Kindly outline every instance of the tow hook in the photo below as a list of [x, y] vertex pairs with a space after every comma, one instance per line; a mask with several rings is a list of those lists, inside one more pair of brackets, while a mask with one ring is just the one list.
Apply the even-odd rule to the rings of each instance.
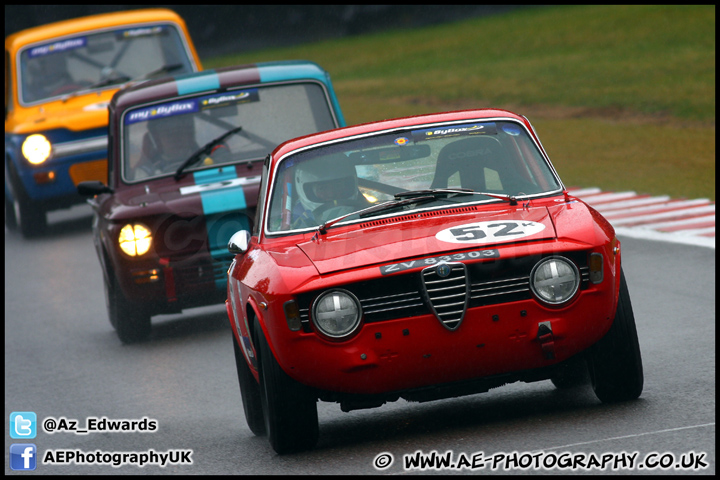
[[537, 338], [541, 346], [543, 354], [546, 359], [555, 359], [555, 354], [554, 337], [552, 331], [550, 322], [542, 322], [538, 324], [538, 329]]

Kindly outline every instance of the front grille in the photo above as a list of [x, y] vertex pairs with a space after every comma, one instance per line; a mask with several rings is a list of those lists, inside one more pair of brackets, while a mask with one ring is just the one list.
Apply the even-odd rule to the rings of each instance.
[[471, 286], [471, 300], [487, 301], [481, 299], [488, 299], [491, 301], [501, 295], [505, 295], [519, 293], [528, 291], [529, 287], [529, 276], [520, 277], [507, 279], [473, 283]]
[[[533, 298], [529, 282], [532, 269], [538, 261], [547, 256], [536, 255], [527, 257], [507, 259], [495, 259], [467, 264], [458, 262], [447, 263], [451, 270], [447, 277], [439, 277], [436, 264], [421, 271], [380, 277], [372, 281], [346, 285], [341, 287], [352, 292], [359, 300], [362, 306], [364, 323], [371, 323], [430, 314], [435, 314], [442, 324], [451, 330], [457, 329], [462, 321], [466, 310], [470, 308], [527, 300]], [[587, 289], [589, 284], [589, 268], [587, 264], [587, 252], [563, 252], [563, 256], [570, 259], [577, 265], [581, 275], [580, 290]], [[313, 301], [322, 291], [299, 294], [298, 299], [301, 319], [305, 331], [311, 331], [310, 320], [310, 310]]]
[[450, 330], [455, 330], [461, 323], [467, 306], [468, 294], [468, 286], [466, 268], [463, 263], [444, 263], [437, 266], [427, 267], [421, 273], [428, 303], [437, 317], [444, 326]]
[[422, 307], [423, 303], [421, 295], [415, 291], [410, 292], [371, 298], [364, 299], [360, 300], [363, 311], [366, 315], [371, 315], [382, 314], [395, 311], [418, 307]]

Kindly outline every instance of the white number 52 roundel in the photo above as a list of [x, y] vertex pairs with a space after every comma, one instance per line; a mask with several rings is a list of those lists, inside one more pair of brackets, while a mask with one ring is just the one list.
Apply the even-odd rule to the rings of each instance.
[[544, 224], [531, 221], [509, 220], [499, 220], [497, 221], [487, 221], [455, 226], [441, 231], [436, 234], [437, 239], [444, 242], [470, 244], [481, 244], [485, 243], [509, 241], [533, 235], [540, 232], [546, 228]]

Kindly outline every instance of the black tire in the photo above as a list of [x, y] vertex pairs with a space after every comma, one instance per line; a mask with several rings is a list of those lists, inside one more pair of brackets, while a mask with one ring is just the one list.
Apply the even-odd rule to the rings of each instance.
[[[13, 201], [9, 202], [6, 196], [6, 224], [9, 228], [19, 230], [22, 235], [26, 238], [31, 238], [36, 237], [44, 233], [47, 228], [47, 220], [45, 208], [30, 199], [23, 189], [19, 178], [13, 166], [11, 161], [6, 159], [6, 181], [13, 197]], [[8, 213], [12, 210], [12, 214]]]
[[312, 449], [318, 443], [319, 431], [317, 408], [317, 399], [307, 387], [295, 381], [284, 372], [275, 359], [260, 326], [256, 322], [254, 330], [256, 344], [259, 348], [260, 366], [260, 389], [265, 425], [270, 444], [278, 454], [283, 454], [303, 451]]
[[607, 334], [591, 348], [588, 358], [588, 366], [591, 382], [596, 396], [604, 403], [620, 402], [638, 398], [642, 392], [644, 379], [641, 355], [632, 306], [624, 275], [621, 269], [621, 282], [617, 310], [613, 324]]
[[266, 434], [265, 420], [263, 414], [260, 386], [253, 376], [235, 337], [233, 333], [233, 342], [236, 365], [244, 412], [247, 424], [251, 431], [257, 436], [261, 436]]
[[111, 274], [109, 279], [104, 280], [107, 310], [111, 325], [115, 328], [117, 334], [121, 341], [126, 344], [134, 343], [149, 337], [151, 330], [151, 317], [145, 309], [128, 301], [119, 286], [116, 277]]
[[47, 228], [47, 219], [45, 210], [22, 194], [18, 193], [15, 197], [13, 203], [13, 208], [15, 223], [21, 234], [26, 238], [32, 238], [43, 234]]
[[17, 230], [17, 221], [15, 215], [14, 207], [12, 202], [5, 196], [5, 226], [11, 231]]

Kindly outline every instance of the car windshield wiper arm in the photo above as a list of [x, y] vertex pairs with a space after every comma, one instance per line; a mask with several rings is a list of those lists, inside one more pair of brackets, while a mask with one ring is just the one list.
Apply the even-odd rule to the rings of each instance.
[[426, 196], [424, 197], [418, 197], [401, 200], [393, 200], [377, 205], [373, 205], [329, 220], [318, 226], [316, 236], [319, 234], [325, 234], [330, 227], [346, 218], [357, 214], [359, 217], [363, 217], [401, 206], [411, 204], [422, 203], [436, 199], [432, 196]]
[[202, 155], [208, 155], [215, 146], [231, 135], [236, 133], [243, 129], [239, 126], [226, 132], [207, 143], [193, 154], [186, 160], [182, 163], [175, 173], [174, 177], [177, 182], [183, 175], [183, 170], [189, 166], [195, 163], [200, 159]]
[[75, 96], [81, 91], [90, 90], [107, 86], [114, 84], [127, 82], [131, 80], [129, 76], [121, 75], [119, 76], [106, 78], [88, 86], [82, 86], [74, 90], [63, 95], [62, 100], [63, 102], [67, 102], [71, 98]]
[[132, 80], [143, 80], [148, 79], [160, 74], [167, 73], [172, 71], [177, 70], [183, 67], [183, 64], [179, 63], [175, 63], [173, 64], [165, 65], [157, 69], [140, 76]]
[[464, 195], [482, 195], [507, 201], [512, 205], [517, 205], [517, 200], [515, 196], [483, 192], [478, 192], [471, 189], [463, 188], [440, 188], [436, 189], [419, 190], [400, 192], [394, 195], [395, 199], [409, 198], [413, 198], [431, 195], [436, 198], [440, 195], [447, 195], [451, 194]]
[[396, 199], [349, 213], [333, 219], [329, 220], [318, 226], [315, 236], [321, 234], [325, 234], [330, 227], [346, 218], [357, 214], [360, 218], [369, 216], [399, 207], [407, 205], [424, 203], [435, 200], [441, 195], [455, 194], [464, 195], [483, 195], [508, 201], [512, 205], [517, 205], [517, 199], [513, 196], [508, 195], [483, 192], [476, 192], [470, 189], [459, 188], [457, 189], [436, 189], [420, 190], [401, 192], [394, 195]]

